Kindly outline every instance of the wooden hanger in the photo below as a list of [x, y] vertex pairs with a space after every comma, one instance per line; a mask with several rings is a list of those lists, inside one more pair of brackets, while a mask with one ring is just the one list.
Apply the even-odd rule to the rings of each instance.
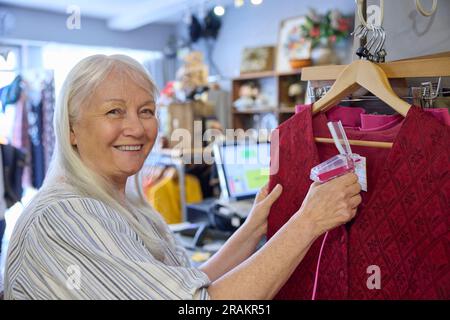
[[[364, 60], [357, 60], [348, 65], [341, 73], [329, 91], [323, 97], [313, 104], [312, 112], [314, 116], [319, 112], [324, 112], [361, 86], [368, 90], [373, 94], [390, 106], [401, 115], [406, 116], [411, 106], [411, 105], [397, 96], [393, 90], [385, 73], [377, 64]], [[371, 147], [388, 148], [392, 148], [392, 143], [386, 142], [368, 141], [348, 140], [351, 145], [367, 146]], [[325, 143], [334, 143], [333, 139], [327, 138], [315, 138], [315, 141]]]

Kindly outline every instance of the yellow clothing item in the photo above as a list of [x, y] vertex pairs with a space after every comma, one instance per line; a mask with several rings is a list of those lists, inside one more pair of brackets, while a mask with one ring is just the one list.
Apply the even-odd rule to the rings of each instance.
[[[179, 185], [172, 177], [166, 177], [157, 182], [146, 190], [145, 193], [148, 200], [152, 205], [163, 217], [167, 223], [172, 224], [182, 222], [182, 216]], [[185, 175], [185, 183], [186, 203], [193, 203], [202, 201], [203, 199], [200, 183], [196, 177], [191, 175]]]

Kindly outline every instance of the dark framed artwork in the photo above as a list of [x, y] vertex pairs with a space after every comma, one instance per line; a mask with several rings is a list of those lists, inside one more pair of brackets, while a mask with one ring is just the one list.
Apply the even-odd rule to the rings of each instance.
[[274, 54], [275, 48], [272, 46], [263, 46], [265, 47], [244, 48], [242, 53], [240, 71], [241, 74], [268, 71], [272, 71], [274, 66]]

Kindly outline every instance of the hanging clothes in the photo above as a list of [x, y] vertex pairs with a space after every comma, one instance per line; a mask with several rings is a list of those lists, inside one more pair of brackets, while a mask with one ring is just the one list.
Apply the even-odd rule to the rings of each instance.
[[55, 143], [55, 138], [53, 126], [53, 121], [55, 101], [54, 93], [55, 93], [54, 85], [54, 81], [53, 77], [50, 77], [44, 81], [43, 80], [42, 87], [41, 97], [42, 105], [42, 143], [44, 150], [44, 171], [46, 172], [49, 167], [53, 152]]
[[[318, 276], [316, 299], [450, 299], [450, 220], [449, 212], [450, 194], [449, 164], [450, 160], [450, 132], [448, 127], [420, 108], [412, 107], [403, 121], [385, 130], [373, 131], [361, 131], [357, 129], [346, 129], [347, 137], [352, 140], [365, 140], [394, 142], [392, 149], [386, 149], [352, 146], [353, 152], [367, 158], [367, 176], [368, 192], [361, 192], [362, 202], [353, 221], [330, 231], [323, 249]], [[269, 184], [271, 190], [279, 182], [283, 187], [283, 193], [273, 206], [268, 218], [268, 238], [272, 237], [299, 208], [311, 184], [309, 176], [311, 168], [337, 154], [334, 144], [314, 143], [314, 137], [331, 137], [327, 125], [329, 117], [322, 113], [312, 118], [311, 109], [309, 105], [278, 127], [279, 138], [272, 141], [272, 159], [279, 159], [271, 164], [272, 173]], [[277, 294], [276, 299], [311, 299], [313, 290], [319, 253], [324, 236], [320, 236], [313, 245], [287, 282]], [[371, 265], [379, 267], [381, 279], [381, 289], [370, 289], [367, 284]]]
[[3, 193], [5, 202], [7, 208], [9, 208], [19, 201], [21, 201], [23, 192], [22, 179], [23, 171], [26, 164], [26, 155], [20, 150], [10, 145], [0, 145], [0, 151], [2, 159], [2, 168], [4, 193]]
[[22, 79], [21, 75], [17, 75], [19, 76], [16, 76], [12, 83], [7, 86], [0, 88], [0, 101], [2, 105], [2, 112], [5, 112], [6, 105], [11, 104], [15, 104], [19, 99], [21, 95], [22, 89], [21, 85]]
[[40, 188], [43, 182], [45, 175], [45, 156], [43, 143], [42, 138], [43, 138], [42, 103], [41, 99], [34, 102], [31, 102], [30, 107], [31, 107], [28, 111], [28, 118], [29, 128], [28, 133], [30, 138], [31, 146], [31, 159], [32, 185], [36, 188]]
[[27, 111], [30, 107], [29, 106], [29, 101], [24, 93], [17, 102], [16, 101], [15, 108], [14, 121], [11, 140], [11, 145], [25, 152], [27, 160], [26, 159], [27, 165], [24, 169], [22, 184], [24, 187], [28, 186], [32, 186], [32, 172], [29, 164], [31, 163], [31, 145], [30, 138], [28, 134], [29, 127], [28, 120], [28, 115]]
[[22, 90], [20, 98], [15, 103], [15, 117], [11, 141], [14, 146], [25, 151], [27, 155], [30, 167], [25, 170], [24, 179], [24, 185], [36, 188], [40, 188], [42, 184], [52, 156], [55, 140], [53, 127], [54, 99], [54, 79], [52, 71], [37, 70], [25, 72], [22, 78], [22, 82], [21, 86]]
[[30, 148], [30, 144], [28, 134], [28, 130], [29, 124], [28, 126], [27, 105], [27, 99], [25, 95], [21, 95], [23, 96], [16, 102], [15, 109], [13, 129], [11, 140], [11, 144], [16, 147], [24, 150], [28, 150]]

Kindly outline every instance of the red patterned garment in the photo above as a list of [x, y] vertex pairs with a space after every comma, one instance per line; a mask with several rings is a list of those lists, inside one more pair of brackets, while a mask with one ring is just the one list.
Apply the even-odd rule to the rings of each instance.
[[[352, 151], [367, 158], [368, 192], [362, 192], [362, 203], [354, 220], [329, 232], [322, 254], [319, 271], [316, 299], [450, 299], [450, 181], [449, 176], [450, 154], [450, 140], [449, 127], [441, 123], [431, 115], [416, 107], [412, 107], [402, 122], [383, 131], [364, 131], [345, 129], [349, 139], [395, 142], [391, 149], [352, 146]], [[278, 183], [283, 184], [283, 193], [271, 209], [268, 221], [268, 238], [272, 237], [300, 207], [311, 183], [309, 176], [311, 168], [337, 154], [334, 144], [314, 143], [314, 137], [331, 137], [327, 127], [327, 114], [320, 114], [312, 118], [311, 108], [305, 108], [278, 127], [278, 139], [274, 136], [271, 149], [272, 157], [271, 169], [270, 190]], [[322, 237], [316, 240], [303, 260], [277, 295], [275, 299], [311, 299]], [[381, 279], [380, 289], [369, 289], [368, 280], [373, 273], [371, 266], [379, 267]]]

